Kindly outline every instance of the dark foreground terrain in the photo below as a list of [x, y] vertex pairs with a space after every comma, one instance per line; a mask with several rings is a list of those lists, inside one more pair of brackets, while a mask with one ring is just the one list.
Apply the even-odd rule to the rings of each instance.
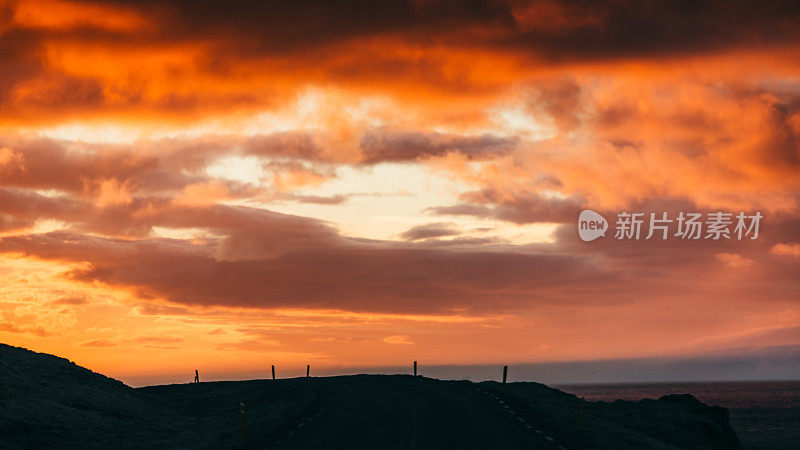
[[[656, 400], [604, 402], [582, 402], [576, 397], [538, 383], [511, 383], [447, 381], [401, 375], [363, 375], [305, 379], [237, 381], [131, 388], [122, 383], [80, 367], [64, 359], [0, 344], [0, 448], [214, 448], [359, 449], [457, 449], [659, 448], [727, 449], [739, 446], [725, 409], [705, 405], [688, 395], [673, 395]], [[246, 425], [244, 438], [240, 434], [240, 403], [245, 403]]]
[[800, 381], [717, 381], [710, 382], [616, 383], [612, 384], [570, 385], [560, 386], [559, 389], [593, 400], [613, 401], [617, 399], [638, 400], [657, 397], [667, 394], [689, 392], [705, 403], [722, 405], [730, 411], [730, 422], [738, 436], [742, 450], [800, 450]]

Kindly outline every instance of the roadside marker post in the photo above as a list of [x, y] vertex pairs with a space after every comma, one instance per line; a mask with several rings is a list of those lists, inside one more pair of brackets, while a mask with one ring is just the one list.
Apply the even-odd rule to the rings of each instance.
[[310, 376], [310, 364], [307, 365], [306, 377], [309, 378]]
[[275, 367], [273, 364], [271, 367], [272, 375], [272, 379], [275, 380], [276, 378], [275, 371]]
[[240, 437], [243, 438], [245, 437], [245, 412], [244, 408], [245, 406], [243, 402], [240, 402]]
[[502, 384], [506, 384], [507, 379], [507, 375], [508, 367], [506, 364], [503, 368], [502, 383]]
[[417, 377], [417, 362], [416, 359], [413, 363], [413, 376]]

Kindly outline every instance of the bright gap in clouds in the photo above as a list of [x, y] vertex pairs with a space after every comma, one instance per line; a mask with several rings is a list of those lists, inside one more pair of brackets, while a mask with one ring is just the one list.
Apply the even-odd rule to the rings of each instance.
[[218, 159], [206, 168], [206, 173], [213, 178], [236, 181], [251, 184], [256, 186], [260, 185], [264, 175], [260, 159], [254, 156], [229, 156]]
[[[470, 186], [439, 174], [417, 164], [386, 163], [366, 168], [343, 166], [337, 170], [337, 176], [316, 188], [309, 188], [296, 191], [295, 195], [306, 196], [333, 197], [339, 195], [346, 196], [341, 204], [325, 204], [305, 203], [289, 200], [263, 203], [259, 206], [278, 212], [316, 218], [335, 224], [344, 236], [382, 240], [399, 240], [402, 233], [413, 227], [436, 222], [451, 223], [451, 227], [464, 233], [459, 237], [494, 237], [513, 244], [525, 244], [551, 241], [551, 234], [557, 225], [547, 223], [518, 225], [487, 218], [481, 220], [471, 216], [439, 216], [429, 213], [426, 208], [459, 203], [459, 193], [470, 190]], [[491, 231], [476, 231], [487, 227]]]
[[509, 136], [523, 137], [532, 141], [537, 141], [549, 139], [555, 136], [556, 132], [555, 128], [543, 123], [532, 115], [527, 109], [526, 105], [517, 103], [498, 106], [489, 110], [488, 112], [494, 127], [486, 130], [487, 133], [497, 133]]

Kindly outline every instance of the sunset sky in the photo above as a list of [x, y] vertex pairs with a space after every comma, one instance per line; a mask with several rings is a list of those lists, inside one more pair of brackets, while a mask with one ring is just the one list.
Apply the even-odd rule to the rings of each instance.
[[[559, 1], [345, 1], [259, 2], [0, 0], [0, 342], [58, 355], [123, 381], [191, 379], [194, 369], [221, 377], [266, 372], [271, 363], [297, 374], [307, 364], [331, 373], [351, 368], [405, 366], [415, 359], [427, 365], [513, 364], [660, 358], [717, 358], [732, 355], [781, 355], [800, 364], [800, 12], [794, 2]], [[642, 240], [579, 240], [576, 219], [583, 208], [601, 212], [612, 222], [618, 212], [760, 212], [763, 216], [758, 239]]]

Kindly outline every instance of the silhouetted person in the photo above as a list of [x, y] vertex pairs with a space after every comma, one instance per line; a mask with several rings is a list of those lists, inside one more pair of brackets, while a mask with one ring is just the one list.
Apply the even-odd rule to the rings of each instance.
[[199, 383], [199, 374], [197, 368], [195, 371], [195, 377], [194, 381], [195, 383]]

